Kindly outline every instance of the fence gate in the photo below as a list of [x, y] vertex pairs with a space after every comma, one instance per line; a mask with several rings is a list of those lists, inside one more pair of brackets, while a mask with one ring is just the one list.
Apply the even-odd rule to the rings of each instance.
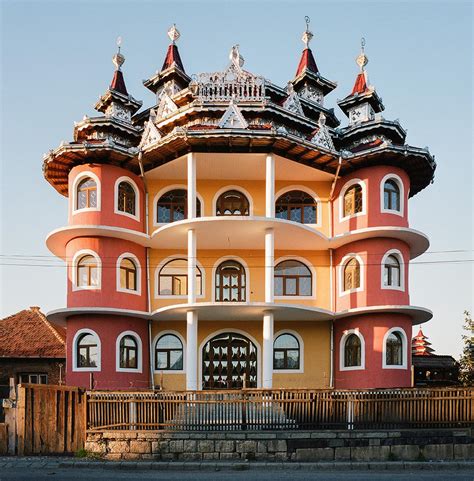
[[18, 385], [16, 422], [17, 430], [17, 455], [73, 453], [84, 447], [85, 431], [86, 396], [84, 391], [76, 387], [69, 387], [46, 385]]

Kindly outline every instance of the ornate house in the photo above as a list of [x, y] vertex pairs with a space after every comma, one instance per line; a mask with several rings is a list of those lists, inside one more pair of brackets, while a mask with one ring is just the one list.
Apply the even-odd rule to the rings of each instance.
[[325, 98], [338, 86], [320, 72], [309, 44], [313, 35], [307, 28], [303, 35], [304, 48], [294, 77], [284, 88], [244, 69], [244, 60], [237, 45], [232, 48], [228, 65], [222, 71], [188, 75], [176, 44], [180, 34], [174, 25], [168, 33], [171, 40], [162, 67], [143, 84], [157, 96], [155, 104], [145, 109], [127, 91], [122, 70], [124, 58], [120, 51], [112, 58], [116, 67], [110, 87], [94, 106], [101, 115], [85, 118], [74, 125], [74, 140], [46, 153], [43, 166], [45, 178], [60, 194], [69, 197], [68, 225], [51, 232], [46, 240], [49, 250], [67, 262], [67, 307], [48, 313], [48, 319], [67, 324], [67, 383], [106, 389], [209, 389], [301, 387], [328, 388], [402, 387], [411, 385], [411, 326], [430, 320], [431, 311], [409, 304], [408, 263], [428, 249], [428, 237], [408, 225], [408, 200], [432, 182], [436, 165], [428, 150], [406, 144], [406, 133], [398, 121], [384, 119], [382, 98], [368, 81], [364, 45], [356, 63], [360, 67], [352, 91], [337, 103], [348, 120], [343, 127]]

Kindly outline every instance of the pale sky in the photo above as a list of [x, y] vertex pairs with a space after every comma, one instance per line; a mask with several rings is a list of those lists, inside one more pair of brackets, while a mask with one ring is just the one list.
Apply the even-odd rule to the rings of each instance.
[[369, 78], [384, 101], [386, 119], [398, 119], [408, 132], [407, 143], [420, 147], [429, 146], [438, 164], [434, 183], [410, 200], [410, 225], [431, 237], [430, 250], [410, 265], [411, 303], [434, 310], [434, 319], [422, 327], [438, 354], [460, 354], [463, 311], [473, 307], [473, 282], [472, 105], [473, 11], [472, 2], [379, 2], [221, 1], [169, 2], [117, 1], [2, 1], [1, 6], [1, 203], [0, 314], [1, 318], [29, 306], [38, 304], [44, 312], [66, 306], [66, 272], [62, 263], [54, 259], [43, 243], [48, 232], [67, 223], [67, 201], [44, 180], [42, 173], [42, 153], [72, 139], [73, 122], [94, 114], [93, 104], [109, 85], [114, 70], [111, 61], [117, 36], [123, 36], [122, 52], [127, 59], [123, 68], [129, 92], [149, 107], [154, 97], [141, 83], [161, 67], [168, 43], [167, 28], [176, 22], [182, 36], [178, 44], [187, 73], [221, 70], [227, 65], [229, 48], [237, 42], [246, 61], [245, 68], [283, 86], [294, 76], [303, 45], [301, 41], [305, 14], [311, 18], [311, 29], [315, 35], [311, 45], [322, 76], [338, 82], [338, 88], [325, 99], [345, 126], [346, 120], [335, 102], [349, 93], [358, 70], [354, 60], [359, 51], [360, 37], [365, 36]]

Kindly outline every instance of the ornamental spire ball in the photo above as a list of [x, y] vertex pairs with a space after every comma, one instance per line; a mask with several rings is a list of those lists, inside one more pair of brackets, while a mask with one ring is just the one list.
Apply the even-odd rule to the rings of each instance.
[[122, 42], [122, 38], [120, 35], [117, 39], [116, 44], [118, 48], [118, 49], [117, 53], [113, 56], [112, 61], [116, 68], [116, 70], [121, 70], [121, 67], [125, 61], [125, 58], [120, 52]]
[[309, 29], [309, 26], [310, 20], [309, 16], [305, 16], [306, 28], [305, 32], [303, 33], [302, 40], [305, 45], [306, 50], [307, 49], [309, 48], [309, 44], [314, 35], [313, 34]]
[[177, 28], [176, 29], [176, 24], [173, 24], [170, 28], [167, 33], [173, 45], [174, 44], [179, 40], [177, 39], [179, 39], [181, 35]]
[[365, 71], [365, 67], [368, 63], [369, 59], [368, 58], [365, 54], [365, 44], [366, 42], [364, 37], [362, 37], [361, 40], [361, 52], [359, 56], [357, 56], [356, 61], [357, 64], [360, 68], [361, 72]]

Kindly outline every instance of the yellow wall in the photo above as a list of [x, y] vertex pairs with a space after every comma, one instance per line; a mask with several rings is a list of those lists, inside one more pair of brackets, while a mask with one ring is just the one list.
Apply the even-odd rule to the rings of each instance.
[[[304, 373], [273, 374], [273, 388], [285, 387], [290, 388], [324, 388], [329, 387], [330, 377], [330, 322], [319, 322], [303, 321], [299, 322], [285, 321], [275, 321], [275, 333], [287, 329], [297, 332], [303, 340], [304, 362]], [[207, 337], [222, 330], [229, 331], [240, 331], [252, 338], [258, 343], [259, 351], [259, 382], [261, 382], [262, 356], [262, 321], [212, 321], [198, 320], [198, 352], [200, 352], [201, 345]], [[186, 386], [185, 374], [173, 374], [164, 372], [155, 374], [155, 383], [157, 387], [163, 380], [163, 389], [168, 390], [184, 390]], [[152, 333], [154, 339], [161, 331], [171, 330], [176, 331], [186, 339], [186, 321], [170, 322], [153, 322]]]

